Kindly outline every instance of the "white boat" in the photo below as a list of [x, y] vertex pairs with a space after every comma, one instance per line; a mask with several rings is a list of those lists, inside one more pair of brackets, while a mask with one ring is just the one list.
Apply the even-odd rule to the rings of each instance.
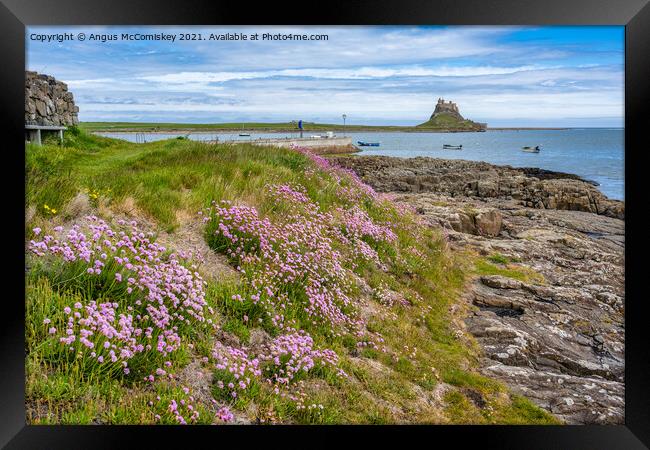
[[244, 132], [244, 124], [242, 124], [242, 132], [239, 133], [239, 136], [244, 137], [248, 137], [251, 135], [248, 133]]

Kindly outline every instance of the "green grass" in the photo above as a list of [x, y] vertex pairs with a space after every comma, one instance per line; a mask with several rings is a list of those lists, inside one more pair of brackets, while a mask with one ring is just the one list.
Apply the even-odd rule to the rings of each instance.
[[489, 261], [498, 264], [504, 265], [510, 262], [509, 258], [499, 253], [495, 253], [487, 258]]
[[505, 266], [511, 263], [517, 263], [521, 261], [518, 258], [514, 257], [509, 257], [501, 254], [497, 252], [487, 257], [487, 260], [493, 263], [499, 264], [500, 265]]
[[[288, 400], [273, 394], [263, 382], [231, 404], [237, 411], [254, 422], [275, 423], [391, 423], [407, 421], [419, 423], [551, 423], [549, 416], [522, 398], [508, 396], [505, 386], [477, 374], [478, 348], [473, 342], [458, 338], [449, 309], [457, 303], [468, 276], [475, 274], [498, 274], [524, 280], [536, 280], [534, 274], [500, 260], [491, 262], [448, 251], [440, 234], [388, 205], [365, 200], [358, 203], [375, 221], [392, 221], [398, 238], [395, 244], [387, 245], [370, 242], [385, 260], [392, 261], [387, 272], [367, 263], [355, 270], [373, 289], [383, 284], [404, 296], [413, 306], [375, 307], [387, 313], [370, 317], [368, 330], [381, 333], [386, 351], [368, 348], [357, 352], [357, 338], [349, 334], [336, 334], [322, 325], [309, 325], [297, 309], [286, 314], [297, 319], [313, 337], [316, 345], [336, 351], [349, 378], [340, 378], [331, 370], [316, 370], [303, 379], [306, 404], [321, 403], [324, 409], [301, 410]], [[33, 211], [26, 223], [28, 240], [33, 237], [32, 227], [40, 226], [45, 232], [80, 218], [74, 205], [85, 194], [94, 213], [109, 220], [112, 215], [129, 213], [139, 220], [147, 220], [159, 231], [173, 232], [189, 221], [200, 221], [197, 212], [214, 201], [229, 200], [254, 206], [273, 221], [287, 213], [281, 204], [270, 202], [266, 192], [267, 184], [299, 183], [324, 212], [349, 204], [336, 193], [340, 182], [322, 171], [310, 176], [311, 163], [305, 156], [290, 150], [240, 145], [212, 145], [179, 138], [142, 144], [97, 137], [75, 129], [68, 133], [64, 143], [26, 147], [26, 209]], [[95, 283], [80, 282], [73, 277], [77, 268], [33, 263], [27, 277], [26, 314], [27, 416], [29, 423], [154, 423], [156, 412], [164, 423], [175, 422], [166, 409], [168, 402], [181, 396], [178, 385], [171, 382], [151, 385], [121, 374], [105, 373], [67, 356], [48, 334], [42, 319], [49, 317], [56, 328], [65, 327], [61, 307], [90, 299], [128, 300], [127, 293], [109, 282], [113, 273], [109, 271]], [[206, 300], [215, 310], [214, 318], [223, 331], [247, 345], [256, 326], [274, 337], [278, 332], [260, 308], [249, 301], [233, 302], [232, 294], [247, 294], [245, 282], [217, 276], [206, 285]], [[207, 328], [181, 330], [187, 344], [173, 356], [174, 367], [180, 369], [210, 353], [217, 337]], [[431, 392], [442, 381], [454, 387], [442, 409], [423, 408], [417, 391]], [[464, 394], [468, 388], [479, 393], [492, 408], [489, 413], [475, 406]], [[160, 361], [134, 361], [134, 372], [141, 374], [160, 366]], [[209, 421], [211, 404], [197, 401], [202, 421]], [[205, 232], [208, 244], [219, 251], [219, 242], [212, 240], [209, 228]], [[45, 204], [57, 211], [53, 214], [44, 208]]]
[[[539, 284], [544, 284], [545, 282], [543, 275], [528, 267], [515, 264], [508, 263], [509, 260], [502, 257], [495, 257], [493, 256], [487, 259], [478, 258], [475, 263], [475, 273], [478, 275], [497, 275], [518, 280], [526, 283]], [[493, 264], [495, 261], [498, 265]]]

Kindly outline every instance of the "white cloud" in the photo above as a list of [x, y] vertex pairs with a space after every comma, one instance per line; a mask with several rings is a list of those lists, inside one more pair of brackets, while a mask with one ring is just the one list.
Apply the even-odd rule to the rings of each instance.
[[[370, 66], [342, 69], [330, 69], [310, 68], [249, 72], [181, 72], [144, 76], [139, 79], [156, 82], [174, 84], [199, 83], [221, 83], [233, 80], [240, 80], [260, 78], [285, 77], [304, 77], [326, 79], [365, 79], [399, 77], [419, 77], [428, 76], [461, 77], [506, 74], [536, 69], [536, 66], [501, 67], [483, 66], [475, 66], [455, 67], [451, 66], [431, 67], [416, 66], [400, 67], [374, 67]], [[88, 82], [93, 82], [98, 80], [84, 80]]]
[[[622, 117], [623, 93], [623, 56], [600, 61], [596, 55], [581, 61], [581, 55], [551, 43], [544, 47], [503, 41], [517, 27], [452, 27], [440, 28], [400, 27], [156, 27], [147, 31], [219, 33], [228, 32], [254, 32], [327, 34], [330, 40], [322, 42], [214, 42], [202, 41], [164, 46], [160, 44], [109, 44], [105, 46], [73, 45], [56, 49], [29, 45], [28, 66], [34, 68], [50, 67], [45, 71], [66, 82], [78, 100], [82, 120], [118, 120], [164, 116], [181, 120], [220, 121], [235, 117], [257, 120], [262, 117], [280, 120], [298, 117], [336, 122], [345, 111], [353, 124], [367, 121], [419, 123], [429, 117], [438, 96], [456, 101], [465, 116], [481, 121], [518, 119], [561, 120], [568, 117]], [[109, 27], [102, 27], [101, 32], [120, 32]], [[90, 32], [98, 27], [74, 27]]]

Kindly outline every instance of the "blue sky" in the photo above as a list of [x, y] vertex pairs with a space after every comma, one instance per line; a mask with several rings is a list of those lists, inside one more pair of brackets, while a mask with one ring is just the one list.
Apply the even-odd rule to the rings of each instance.
[[[78, 104], [82, 121], [120, 121], [210, 123], [217, 122], [305, 120], [340, 124], [342, 114], [347, 114], [347, 123], [414, 125], [428, 119], [439, 96], [457, 102], [463, 116], [494, 126], [536, 126], [623, 127], [624, 101], [624, 27], [581, 27], [459, 26], [441, 27], [265, 27], [261, 26], [233, 27], [74, 27], [28, 27], [26, 36], [28, 69], [52, 75], [68, 84]], [[201, 33], [205, 39], [212, 33], [259, 33], [328, 34], [328, 41], [141, 41], [93, 41], [37, 42], [30, 35], [62, 33], [106, 35], [128, 33]]]

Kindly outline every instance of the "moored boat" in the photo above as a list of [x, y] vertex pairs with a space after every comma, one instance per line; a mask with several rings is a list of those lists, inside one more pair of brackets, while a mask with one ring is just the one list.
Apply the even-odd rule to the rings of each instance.
[[541, 149], [539, 145], [538, 146], [532, 147], [528, 146], [522, 147], [522, 151], [526, 152], [535, 153], [539, 153]]
[[443, 148], [446, 149], [451, 149], [460, 150], [462, 149], [462, 145], [463, 144], [459, 145], [443, 144]]
[[378, 142], [372, 142], [358, 141], [358, 145], [361, 146], [380, 146], [380, 143]]

